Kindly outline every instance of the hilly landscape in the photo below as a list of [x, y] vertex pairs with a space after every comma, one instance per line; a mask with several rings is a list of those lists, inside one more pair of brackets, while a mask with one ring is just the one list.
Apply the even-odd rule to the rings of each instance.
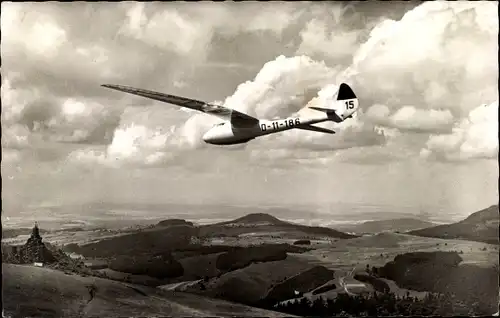
[[408, 232], [408, 234], [427, 237], [431, 237], [447, 239], [458, 239], [482, 242], [493, 244], [499, 244], [499, 205], [494, 205], [474, 213], [465, 219], [461, 221], [451, 224], [440, 225], [436, 226]]
[[[106, 232], [102, 229], [70, 231], [47, 231], [35, 229], [26, 243], [18, 248], [8, 244], [24, 240], [29, 233], [19, 232], [22, 238], [12, 236], [3, 240], [2, 259], [4, 266], [4, 291], [10, 295], [4, 299], [4, 306], [12, 315], [75, 316], [165, 315], [212, 316], [242, 316], [245, 310], [248, 316], [276, 316], [278, 311], [291, 315], [328, 315], [341, 309], [346, 315], [379, 314], [398, 314], [390, 303], [401, 303], [406, 315], [437, 314], [493, 314], [498, 303], [498, 244], [492, 244], [492, 224], [496, 223], [498, 234], [498, 206], [495, 215], [490, 208], [474, 213], [464, 221], [444, 226], [431, 226], [426, 229], [402, 233], [405, 227], [421, 227], [428, 223], [412, 219], [399, 219], [352, 225], [359, 228], [353, 235], [337, 229], [302, 225], [284, 221], [265, 213], [252, 213], [233, 220], [210, 224], [198, 225], [180, 218], [163, 220], [153, 224]], [[442, 229], [454, 228], [458, 225], [462, 233], [451, 237], [420, 235], [426, 231], [437, 234]], [[480, 277], [489, 284], [464, 283], [467, 277]], [[376, 301], [381, 311], [373, 306], [372, 294], [385, 300]], [[29, 257], [20, 258], [15, 254], [26, 250]], [[43, 264], [42, 268], [32, 266], [35, 259]], [[480, 240], [481, 233], [486, 233], [485, 240]]]

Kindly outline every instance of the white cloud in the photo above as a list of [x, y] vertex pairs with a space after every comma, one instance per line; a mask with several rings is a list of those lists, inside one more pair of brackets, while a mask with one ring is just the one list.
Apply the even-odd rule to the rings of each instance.
[[427, 142], [426, 147], [421, 151], [421, 155], [424, 157], [452, 160], [463, 160], [481, 158], [498, 158], [498, 101], [487, 105], [482, 105], [474, 109], [470, 112], [468, 117], [464, 119], [454, 127], [451, 134], [443, 135], [432, 135]]
[[[473, 106], [486, 101], [494, 101], [497, 97], [496, 83], [499, 72], [490, 66], [496, 64], [496, 55], [498, 22], [496, 14], [498, 3], [490, 2], [482, 2], [463, 4], [448, 2], [426, 2], [409, 12], [399, 21], [385, 20], [371, 32], [370, 39], [359, 49], [354, 58], [355, 66], [353, 81], [375, 103], [384, 104], [393, 110], [405, 105], [422, 105], [421, 108], [432, 109], [448, 109], [458, 115], [467, 114]], [[493, 28], [488, 29], [485, 25]]]
[[305, 28], [300, 32], [301, 42], [297, 50], [297, 54], [311, 54], [320, 53], [329, 58], [341, 58], [350, 57], [355, 51], [359, 44], [358, 40], [362, 30], [346, 30], [339, 19], [331, 31], [328, 31], [327, 26], [330, 21], [317, 20], [315, 19], [308, 22]]
[[419, 109], [414, 106], [407, 105], [400, 108], [394, 113], [390, 114], [391, 110], [386, 105], [375, 104], [368, 109], [365, 115], [367, 120], [376, 124], [404, 130], [427, 132], [436, 132], [449, 130], [453, 124], [454, 118], [450, 110]]
[[[194, 5], [182, 4], [176, 7], [169, 4], [162, 4], [157, 6], [157, 10], [148, 16], [146, 12], [146, 5], [142, 3], [136, 3], [127, 10], [127, 18], [120, 29], [120, 33], [126, 35], [153, 46], [166, 50], [173, 50], [192, 63], [205, 61], [210, 51], [210, 45], [216, 33], [231, 37], [241, 32], [256, 32], [267, 31], [279, 38], [284, 30], [302, 13], [298, 5], [282, 4], [278, 10], [273, 10], [274, 6], [272, 4], [266, 7], [258, 6], [254, 4], [244, 4], [246, 13], [243, 15], [237, 12], [244, 7], [231, 4], [223, 5], [212, 3], [201, 3]], [[254, 10], [257, 14], [251, 14]]]
[[171, 134], [153, 130], [141, 125], [132, 125], [127, 127], [117, 129], [114, 134], [111, 144], [104, 149], [81, 149], [71, 152], [68, 156], [68, 160], [80, 163], [101, 163], [113, 167], [119, 167], [125, 164], [153, 165], [165, 162], [169, 157], [167, 142]]
[[[53, 21], [51, 17], [43, 13], [37, 14], [31, 14], [25, 10], [21, 3], [2, 3], [3, 10], [1, 27], [3, 32], [2, 41], [4, 46], [9, 48], [8, 50], [2, 49], [2, 56], [10, 51], [12, 47], [18, 47], [22, 50], [29, 51], [41, 60], [55, 58], [61, 45], [67, 41], [66, 31]], [[30, 23], [30, 27], [26, 27], [26, 23]], [[21, 32], [22, 36], [19, 36]]]

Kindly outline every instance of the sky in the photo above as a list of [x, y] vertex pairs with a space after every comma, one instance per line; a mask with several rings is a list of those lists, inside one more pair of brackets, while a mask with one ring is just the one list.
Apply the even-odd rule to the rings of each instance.
[[[498, 31], [497, 2], [344, 2], [259, 2], [217, 3], [61, 2], [21, 3], [1, 2], [2, 113], [2, 213], [12, 215], [41, 207], [101, 202], [166, 204], [170, 203], [262, 205], [313, 205], [334, 215], [327, 207], [341, 204], [422, 208], [426, 212], [465, 215], [498, 202]], [[359, 97], [360, 109], [354, 118], [340, 124], [326, 123], [319, 125], [337, 131], [335, 135], [293, 130], [260, 138], [243, 145], [224, 147], [205, 144], [200, 136], [220, 119], [170, 105], [106, 89], [101, 84], [122, 84], [219, 103], [260, 118], [273, 118], [305, 112], [309, 106], [322, 106], [342, 81], [348, 83]]]

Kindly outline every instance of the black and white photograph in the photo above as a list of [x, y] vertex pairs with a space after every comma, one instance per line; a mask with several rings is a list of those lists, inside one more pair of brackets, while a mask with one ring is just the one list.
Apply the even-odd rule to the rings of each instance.
[[499, 164], [498, 113], [499, 17], [497, 1], [229, 1], [17, 2], [1, 1], [1, 47], [2, 317], [278, 317], [499, 316]]

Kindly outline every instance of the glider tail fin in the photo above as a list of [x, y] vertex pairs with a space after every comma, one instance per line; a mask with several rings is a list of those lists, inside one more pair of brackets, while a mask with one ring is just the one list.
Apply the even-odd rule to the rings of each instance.
[[341, 122], [348, 118], [351, 118], [352, 116], [357, 110], [359, 106], [359, 102], [357, 97], [354, 92], [348, 84], [342, 83], [339, 88], [336, 98], [331, 108], [309, 107], [312, 109], [319, 111], [325, 112], [327, 115], [329, 120], [336, 122]]

